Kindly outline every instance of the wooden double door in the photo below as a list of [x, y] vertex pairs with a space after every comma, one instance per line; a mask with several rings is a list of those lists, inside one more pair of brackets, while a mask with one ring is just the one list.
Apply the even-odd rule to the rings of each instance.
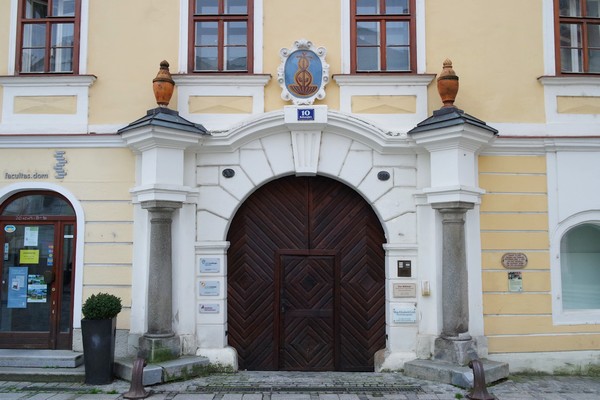
[[236, 214], [229, 231], [228, 274], [228, 341], [238, 352], [240, 369], [258, 370], [345, 371], [373, 371], [375, 352], [385, 347], [385, 287], [384, 234], [380, 224], [370, 205], [352, 189], [334, 180], [322, 177], [285, 177], [265, 185], [248, 198]]

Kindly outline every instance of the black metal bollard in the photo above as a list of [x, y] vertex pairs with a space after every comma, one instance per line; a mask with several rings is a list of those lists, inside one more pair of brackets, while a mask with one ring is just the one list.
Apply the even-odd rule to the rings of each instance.
[[131, 383], [129, 392], [128, 392], [122, 396], [126, 399], [143, 399], [149, 396], [151, 393], [145, 390], [143, 384], [143, 370], [146, 365], [146, 360], [143, 358], [137, 358], [134, 362], [133, 366], [132, 371]]
[[468, 399], [475, 400], [498, 400], [495, 396], [489, 394], [486, 387], [485, 376], [483, 365], [481, 361], [476, 359], [469, 362], [469, 366], [473, 371], [474, 379], [474, 383], [473, 388], [470, 393], [466, 396]]

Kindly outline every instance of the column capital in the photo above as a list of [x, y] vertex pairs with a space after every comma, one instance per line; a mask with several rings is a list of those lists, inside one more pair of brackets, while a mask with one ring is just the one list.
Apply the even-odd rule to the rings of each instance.
[[168, 210], [173, 211], [182, 207], [182, 203], [174, 201], [152, 200], [148, 200], [150, 201], [145, 201], [141, 202], [142, 209], [148, 209], [152, 212], [152, 209], [157, 209]]
[[474, 208], [474, 203], [461, 201], [451, 201], [449, 202], [432, 203], [431, 206], [432, 208], [437, 210], [441, 213], [453, 213], [462, 212], [464, 213], [469, 210]]

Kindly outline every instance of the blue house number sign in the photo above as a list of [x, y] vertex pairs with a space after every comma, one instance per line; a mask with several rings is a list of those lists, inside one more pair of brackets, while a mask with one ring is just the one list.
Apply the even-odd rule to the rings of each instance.
[[312, 108], [299, 108], [301, 109], [297, 109], [297, 120], [300, 121], [314, 121], [315, 117], [315, 110]]

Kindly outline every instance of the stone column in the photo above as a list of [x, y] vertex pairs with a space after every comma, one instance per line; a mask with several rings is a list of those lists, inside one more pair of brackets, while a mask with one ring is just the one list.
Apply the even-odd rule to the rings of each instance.
[[477, 358], [476, 347], [468, 332], [469, 328], [468, 275], [467, 269], [465, 233], [464, 226], [466, 212], [474, 207], [474, 203], [464, 202], [433, 203], [432, 207], [440, 212], [442, 219], [442, 317], [443, 324], [441, 335], [435, 342], [434, 358], [466, 365], [472, 358]]
[[172, 250], [171, 231], [172, 215], [175, 210], [182, 207], [181, 202], [165, 201], [153, 201], [142, 202], [142, 208], [147, 209], [150, 215], [150, 229], [148, 291], [147, 307], [148, 323], [147, 331], [140, 339], [140, 355], [150, 362], [176, 358], [180, 355], [180, 349], [179, 338], [175, 336], [172, 327]]

